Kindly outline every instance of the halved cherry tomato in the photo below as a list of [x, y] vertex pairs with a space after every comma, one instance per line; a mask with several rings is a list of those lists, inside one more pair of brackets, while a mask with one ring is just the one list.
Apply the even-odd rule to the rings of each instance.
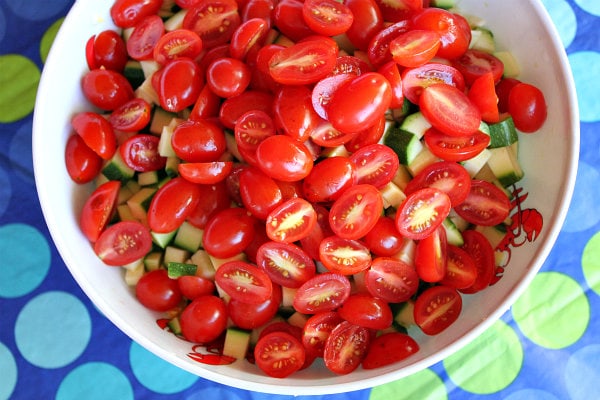
[[344, 143], [344, 148], [350, 152], [354, 152], [363, 147], [372, 144], [378, 143], [382, 137], [385, 132], [387, 119], [385, 115], [381, 115], [379, 119], [375, 123], [375, 124], [367, 128], [354, 133], [352, 138], [348, 141]]
[[79, 220], [80, 229], [87, 239], [92, 242], [96, 242], [112, 216], [114, 212], [119, 191], [121, 185], [120, 181], [107, 181], [96, 188], [93, 192], [87, 199], [83, 206]]
[[382, 65], [377, 71], [385, 77], [388, 81], [392, 90], [392, 100], [390, 104], [390, 108], [395, 109], [402, 108], [404, 101], [403, 84], [402, 79], [398, 65], [395, 61], [389, 61]]
[[319, 117], [312, 106], [312, 96], [311, 91], [307, 86], [301, 85], [296, 85], [292, 86], [283, 86], [275, 95], [273, 107], [275, 125], [279, 131], [287, 135], [300, 142], [305, 142], [320, 121]]
[[112, 112], [109, 117], [109, 121], [114, 129], [127, 132], [136, 132], [141, 130], [147, 126], [151, 118], [151, 106], [148, 102], [141, 98], [136, 97], [125, 103]]
[[95, 106], [103, 110], [112, 111], [125, 103], [134, 97], [133, 89], [129, 81], [121, 74], [115, 71], [104, 69], [97, 69], [87, 72], [82, 79], [82, 90], [86, 98]]
[[315, 275], [316, 269], [314, 262], [303, 249], [291, 243], [285, 243], [270, 241], [259, 247], [256, 257], [256, 264], [265, 270], [273, 282], [285, 287], [296, 288], [300, 286]]
[[330, 210], [329, 219], [330, 225], [334, 233], [342, 238], [351, 239], [358, 239], [362, 237], [375, 226], [383, 209], [383, 201], [381, 193], [373, 185], [365, 184], [360, 184], [352, 187], [344, 192], [333, 204]]
[[370, 62], [376, 69], [388, 62], [393, 60], [391, 52], [389, 50], [390, 43], [399, 35], [408, 31], [411, 29], [411, 22], [409, 18], [403, 18], [398, 21], [378, 31], [371, 39], [368, 44], [367, 53]]
[[441, 43], [440, 35], [436, 31], [417, 29], [412, 29], [395, 37], [389, 44], [389, 49], [395, 62], [400, 65], [406, 67], [416, 67], [424, 64], [432, 59], [436, 54]]
[[238, 327], [242, 329], [252, 329], [263, 326], [273, 319], [277, 313], [282, 299], [282, 288], [278, 285], [273, 285], [271, 297], [262, 303], [252, 304], [231, 298], [227, 304], [229, 319]]
[[240, 174], [239, 179], [239, 188], [242, 201], [246, 209], [259, 219], [264, 220], [268, 217], [271, 212], [283, 202], [283, 196], [281, 190], [276, 181], [257, 168], [254, 167], [245, 168]]
[[106, 264], [110, 266], [122, 266], [131, 263], [144, 257], [150, 250], [152, 246], [152, 238], [147, 227], [138, 222], [132, 221], [120, 221], [106, 228], [100, 235], [94, 245], [94, 251], [99, 258]]
[[182, 177], [191, 182], [199, 184], [214, 184], [223, 181], [228, 176], [232, 169], [233, 165], [233, 161], [213, 161], [211, 162], [183, 163], [178, 164], [178, 172]]
[[385, 20], [394, 22], [404, 18], [408, 15], [420, 10], [423, 8], [423, 0], [376, 0], [377, 3]]
[[103, 166], [103, 159], [93, 150], [87, 145], [81, 136], [77, 134], [69, 135], [65, 148], [65, 163], [67, 171], [70, 177], [75, 183], [82, 184], [87, 183], [95, 179], [100, 172]]
[[414, 268], [405, 262], [391, 257], [376, 257], [372, 262], [370, 268], [365, 271], [365, 284], [368, 291], [372, 296], [380, 298], [390, 303], [398, 303], [406, 301], [412, 297], [417, 291], [419, 286], [419, 277]]
[[434, 335], [438, 334], [447, 328], [458, 319], [462, 309], [462, 299], [456, 289], [441, 285], [437, 285], [426, 289], [416, 298], [414, 309], [414, 318], [416, 323], [426, 335]]
[[374, 0], [345, 0], [344, 3], [351, 11], [353, 15], [353, 22], [349, 29], [346, 31], [346, 35], [352, 44], [357, 48], [361, 50], [366, 50], [372, 37], [383, 28], [383, 19], [379, 7]]
[[354, 75], [352, 74], [341, 73], [326, 77], [320, 80], [313, 86], [311, 99], [314, 111], [323, 119], [327, 119], [327, 109], [336, 90], [348, 83], [352, 80]]
[[416, 240], [421, 240], [433, 233], [448, 215], [451, 207], [450, 198], [443, 192], [437, 189], [431, 188], [424, 188], [414, 192], [408, 196], [398, 208], [395, 219], [397, 228], [403, 236]]
[[306, 322], [303, 329], [302, 341], [307, 353], [319, 357], [323, 357], [325, 344], [327, 339], [331, 332], [343, 319], [334, 311], [327, 311], [312, 315]]
[[329, 236], [321, 241], [319, 248], [319, 259], [328, 270], [332, 272], [344, 275], [352, 275], [365, 270], [370, 266], [372, 258], [369, 249], [358, 240], [348, 239], [341, 238], [337, 236]]
[[455, 211], [463, 218], [472, 223], [477, 225], [490, 226], [496, 225], [504, 221], [508, 217], [512, 207], [510, 201], [505, 193], [493, 184], [483, 180], [473, 180], [469, 194], [463, 203], [455, 207]]
[[455, 87], [462, 92], [465, 88], [465, 82], [461, 73], [455, 68], [449, 65], [431, 62], [418, 67], [404, 69], [401, 74], [404, 94], [408, 100], [415, 104], [419, 104], [419, 100], [422, 93], [425, 88], [434, 84], [444, 83]]
[[230, 207], [231, 202], [225, 181], [222, 181], [215, 184], [207, 185], [199, 185], [201, 191], [201, 195], [197, 205], [194, 209], [188, 216], [187, 221], [193, 225], [203, 230], [208, 220], [217, 212]]
[[444, 161], [440, 161], [431, 164], [421, 170], [407, 185], [404, 191], [407, 196], [419, 189], [426, 187], [432, 187], [440, 190], [446, 193], [449, 197], [451, 202], [451, 206], [454, 207], [461, 203], [467, 196], [469, 192], [471, 184], [471, 179], [469, 174], [463, 166], [455, 162]]
[[256, 266], [246, 262], [240, 261], [228, 261], [220, 266], [217, 270], [215, 276], [215, 281], [218, 286], [231, 297], [243, 302], [253, 304], [259, 304], [268, 300], [271, 296], [273, 288], [271, 280], [264, 270]]
[[365, 146], [359, 149], [350, 156], [351, 161], [355, 167], [358, 184], [371, 184], [377, 188], [381, 188], [391, 181], [399, 167], [399, 159], [396, 153], [390, 147], [378, 143]]
[[[239, 117], [234, 128], [234, 134], [238, 150], [244, 152], [244, 154], [253, 154], [255, 155], [257, 148], [261, 141], [270, 136], [272, 136], [276, 134], [274, 123], [272, 117], [267, 112], [260, 110], [250, 110]], [[245, 160], [249, 162], [252, 160]]]
[[226, 99], [222, 104], [219, 111], [219, 120], [226, 128], [234, 129], [236, 123], [239, 117], [251, 110], [260, 110], [269, 113], [272, 111], [273, 99], [273, 95], [270, 93], [253, 90], [248, 90], [239, 95]]
[[186, 340], [196, 343], [208, 344], [218, 338], [226, 328], [228, 319], [226, 304], [222, 299], [214, 295], [206, 295], [195, 298], [180, 314], [180, 321], [182, 334]]
[[502, 77], [504, 70], [504, 66], [501, 60], [500, 60], [491, 53], [474, 49], [469, 49], [459, 57], [453, 60], [452, 65], [458, 69], [463, 75], [468, 86], [472, 85], [475, 80], [487, 73], [491, 73], [493, 78], [493, 83], [498, 83]]
[[192, 300], [200, 296], [209, 295], [215, 293], [216, 288], [212, 280], [201, 276], [189, 275], [183, 275], [176, 279], [181, 294], [187, 299]]
[[500, 113], [508, 112], [508, 99], [511, 89], [516, 85], [522, 82], [517, 79], [513, 78], [502, 78], [495, 86], [496, 93], [498, 98], [498, 108]]
[[303, 14], [304, 20], [309, 27], [315, 32], [322, 35], [329, 36], [339, 35], [347, 31], [353, 23], [353, 13], [347, 6], [342, 3], [332, 0], [305, 0], [303, 8]]
[[223, 98], [229, 98], [240, 94], [245, 91], [250, 83], [252, 73], [250, 67], [240, 60], [235, 58], [227, 57], [222, 57], [210, 63], [206, 71], [206, 76], [207, 84], [215, 94]]
[[157, 269], [145, 273], [139, 280], [135, 287], [135, 291], [136, 297], [142, 305], [154, 311], [165, 312], [173, 309], [178, 306], [182, 299], [182, 295], [176, 279], [171, 279], [165, 269]]
[[178, 112], [190, 106], [194, 105], [201, 91], [204, 79], [203, 73], [197, 63], [188, 58], [180, 57], [166, 62], [163, 68], [154, 74], [158, 74], [157, 91], [159, 98], [161, 107], [168, 111], [174, 112]]
[[162, 19], [157, 15], [151, 15], [141, 20], [134, 28], [126, 43], [127, 47], [127, 54], [135, 60], [151, 60], [154, 54], [154, 49], [165, 31], [165, 25]]
[[387, 216], [380, 216], [376, 224], [362, 239], [362, 240], [370, 250], [374, 254], [378, 256], [392, 256], [397, 254], [402, 249], [404, 240], [396, 228], [394, 220]]
[[273, 11], [273, 16], [274, 26], [285, 36], [296, 42], [315, 33], [309, 27], [304, 20], [303, 15], [303, 1], [299, 0], [282, 0], [277, 2]]
[[190, 182], [181, 177], [177, 177], [170, 180], [158, 189], [151, 201], [147, 212], [148, 224], [150, 228], [153, 232], [162, 233], [172, 232], [180, 226], [194, 210], [198, 203], [202, 192], [200, 186]]
[[310, 140], [317, 145], [330, 148], [346, 144], [356, 137], [361, 132], [344, 133], [333, 127], [329, 121], [322, 119], [317, 125], [310, 134]]
[[499, 122], [500, 118], [498, 106], [498, 98], [496, 94], [495, 86], [492, 73], [486, 73], [474, 80], [469, 89], [468, 94], [469, 99], [476, 105], [480, 112], [482, 117], [482, 120], [488, 123], [495, 123]]
[[413, 27], [419, 29], [426, 29], [435, 31], [440, 35], [441, 41], [441, 45], [437, 52], [437, 56], [451, 60], [461, 56], [468, 49], [471, 39], [471, 30], [468, 22], [463, 16], [440, 8], [430, 7], [417, 12], [412, 19]]
[[419, 99], [420, 110], [433, 127], [448, 135], [455, 136], [460, 136], [471, 135], [477, 131], [481, 123], [481, 115], [478, 109], [464, 93], [455, 87], [447, 84], [433, 84], [424, 89]]
[[416, 246], [414, 263], [416, 272], [421, 279], [426, 282], [438, 282], [443, 279], [447, 272], [447, 236], [444, 226], [440, 226], [429, 235], [419, 241]]
[[157, 136], [149, 134], [137, 134], [126, 140], [119, 148], [120, 154], [124, 162], [132, 169], [139, 172], [156, 171], [162, 169], [166, 164], [166, 158], [161, 156], [158, 149], [160, 138]]
[[302, 192], [307, 200], [314, 203], [325, 202], [325, 203], [333, 201], [340, 197], [345, 190], [356, 184], [356, 169], [350, 158], [338, 156], [326, 158], [314, 165], [310, 173], [303, 181], [303, 188]]
[[115, 133], [110, 123], [104, 117], [97, 113], [89, 111], [85, 111], [77, 114], [71, 119], [71, 124], [76, 133], [82, 138], [86, 145], [102, 158], [106, 160], [111, 158], [115, 153], [117, 145]]
[[198, 34], [188, 29], [179, 28], [165, 33], [165, 34], [160, 37], [153, 49], [153, 57], [155, 61], [162, 65], [168, 61], [180, 57], [186, 57], [191, 59], [195, 59], [201, 54], [203, 47], [202, 41]]
[[256, 153], [259, 167], [268, 175], [275, 179], [288, 182], [293, 181], [298, 181], [308, 176], [313, 166], [313, 159], [307, 147], [302, 143], [287, 135], [273, 135], [265, 139], [258, 145]]
[[110, 8], [110, 14], [113, 21], [118, 27], [125, 28], [133, 27], [135, 25], [145, 17], [156, 14], [159, 10], [162, 4], [162, 0], [116, 0]]
[[371, 334], [369, 329], [351, 323], [347, 321], [343, 321], [332, 330], [327, 339], [324, 350], [324, 359], [326, 367], [331, 371], [337, 374], [347, 374], [355, 370], [360, 364], [366, 355], [371, 339]]
[[272, 332], [259, 339], [254, 349], [254, 356], [257, 366], [268, 375], [277, 378], [284, 378], [302, 368], [306, 357], [305, 350], [301, 342], [294, 336], [285, 332]]
[[425, 132], [424, 139], [427, 146], [434, 155], [444, 160], [458, 162], [470, 159], [482, 152], [490, 143], [490, 136], [478, 131], [471, 135], [463, 136], [458, 136], [448, 135], [434, 128], [430, 128]]
[[508, 111], [512, 116], [517, 129], [525, 133], [531, 133], [540, 129], [546, 120], [547, 116], [547, 107], [544, 95], [540, 89], [533, 85], [525, 83], [519, 83], [513, 87], [510, 91], [508, 99]]
[[208, 118], [218, 117], [221, 103], [221, 99], [213, 92], [210, 89], [207, 85], [204, 85], [199, 94], [194, 104], [191, 112], [188, 119], [195, 121], [203, 119]]
[[229, 45], [231, 57], [242, 60], [244, 60], [251, 50], [256, 50], [262, 46], [269, 27], [269, 22], [262, 18], [251, 18], [245, 20], [234, 32]]
[[338, 47], [333, 45], [328, 41], [324, 39], [322, 40], [311, 40], [297, 43], [287, 48], [282, 49], [274, 54], [269, 61], [269, 70], [272, 77], [277, 82], [288, 85], [301, 85], [314, 83], [330, 74], [336, 65], [336, 58], [338, 51]]
[[88, 41], [86, 48], [87, 63], [90, 70], [98, 68], [104, 68], [120, 72], [122, 72], [127, 61], [127, 51], [125, 43], [122, 37], [114, 30], [108, 29], [101, 32], [97, 35], [92, 36]]
[[292, 198], [285, 201], [270, 212], [266, 219], [266, 233], [271, 240], [288, 243], [294, 242], [308, 236], [316, 222], [317, 216], [313, 206], [307, 201], [301, 198]]
[[206, 251], [211, 255], [218, 258], [228, 258], [242, 253], [245, 249], [253, 240], [255, 235], [254, 230], [255, 220], [244, 208], [229, 208], [217, 212], [209, 219], [205, 227], [203, 238], [203, 244]]
[[342, 305], [338, 310], [338, 314], [345, 320], [353, 324], [367, 328], [376, 330], [389, 328], [392, 322], [393, 316], [390, 308], [385, 300], [378, 298], [366, 293], [358, 293], [350, 296]]
[[235, 0], [199, 0], [187, 12], [182, 22], [183, 28], [191, 30], [198, 34], [202, 40], [204, 48], [209, 49], [227, 43], [231, 38], [234, 32], [241, 23], [241, 19], [238, 10], [238, 6]]
[[385, 366], [398, 362], [407, 358], [411, 355], [416, 353], [420, 350], [418, 343], [410, 336], [406, 334], [398, 332], [390, 332], [381, 335], [372, 340], [367, 353], [362, 362], [363, 369], [373, 369]]
[[481, 233], [472, 229], [468, 229], [462, 232], [464, 243], [462, 247], [474, 260], [477, 270], [475, 282], [467, 288], [460, 289], [461, 292], [469, 294], [475, 293], [484, 289], [489, 286], [493, 278], [495, 270], [495, 263], [494, 250], [485, 236]]
[[222, 128], [213, 122], [208, 120], [191, 121], [187, 120], [177, 125], [174, 130], [171, 139], [171, 144], [176, 155], [183, 160], [187, 162], [209, 162], [218, 160], [227, 149], [225, 134]]
[[345, 276], [340, 274], [327, 272], [315, 275], [301, 286], [298, 289], [294, 297], [293, 304], [295, 310], [302, 313], [309, 314], [314, 314], [325, 311], [331, 311], [337, 308], [346, 301], [350, 294], [351, 288], [349, 279]]
[[472, 286], [476, 280], [477, 272], [477, 267], [473, 258], [463, 249], [454, 245], [448, 244], [447, 249], [447, 264], [446, 273], [440, 283], [446, 286], [452, 287], [456, 289], [465, 289]]

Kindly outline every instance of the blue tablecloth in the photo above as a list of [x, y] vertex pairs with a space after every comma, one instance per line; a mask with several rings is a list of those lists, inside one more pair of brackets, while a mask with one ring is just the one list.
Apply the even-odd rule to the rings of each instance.
[[[0, 399], [206, 399], [248, 399], [287, 398], [292, 396], [273, 396], [226, 387], [189, 374], [163, 362], [130, 340], [97, 311], [75, 283], [54, 247], [44, 222], [36, 194], [31, 157], [32, 113], [39, 76], [50, 44], [62, 20], [72, 4], [72, 0], [0, 0]], [[596, 0], [544, 0], [568, 53], [576, 82], [581, 114], [581, 145], [580, 166], [572, 205], [555, 247], [531, 286], [513, 307], [481, 337], [457, 354], [417, 374], [402, 380], [368, 390], [327, 396], [331, 399], [365, 400], [409, 398], [448, 399], [589, 399], [600, 398], [600, 248], [600, 178], [600, 47], [597, 30], [600, 14], [600, 3]]]

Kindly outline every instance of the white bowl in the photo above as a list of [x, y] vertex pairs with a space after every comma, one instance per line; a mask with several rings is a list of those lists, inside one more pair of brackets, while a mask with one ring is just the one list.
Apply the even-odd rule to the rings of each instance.
[[465, 296], [464, 307], [459, 320], [436, 338], [414, 332], [421, 349], [418, 353], [402, 362], [376, 370], [359, 369], [349, 375], [338, 376], [329, 372], [319, 363], [286, 379], [269, 378], [244, 360], [228, 366], [209, 366], [191, 360], [187, 355], [193, 346], [156, 326], [157, 315], [141, 306], [125, 283], [120, 269], [107, 267], [98, 260], [78, 226], [78, 212], [91, 188], [74, 185], [66, 172], [63, 155], [67, 137], [71, 134], [69, 120], [74, 113], [91, 108], [80, 92], [80, 78], [87, 69], [84, 55], [85, 42], [91, 35], [113, 26], [108, 11], [112, 0], [76, 1], [59, 31], [42, 74], [35, 110], [33, 130], [33, 157], [36, 182], [43, 213], [53, 239], [62, 257], [79, 285], [100, 310], [117, 326], [134, 340], [160, 357], [198, 376], [228, 385], [256, 391], [283, 394], [322, 394], [351, 391], [375, 386], [413, 374], [445, 358], [478, 336], [504, 313], [529, 284], [542, 265], [555, 241], [565, 217], [575, 182], [579, 145], [579, 121], [574, 86], [565, 52], [551, 21], [540, 1], [505, 0], [501, 1], [459, 0], [459, 8], [469, 14], [481, 17], [493, 32], [499, 47], [510, 50], [519, 62], [522, 72], [520, 78], [541, 88], [545, 94], [548, 107], [548, 119], [541, 131], [531, 135], [522, 135], [520, 158], [526, 176], [520, 184], [529, 195], [524, 206], [535, 209], [543, 216], [544, 227], [536, 241], [512, 249], [512, 260], [504, 276], [497, 284], [478, 294]]

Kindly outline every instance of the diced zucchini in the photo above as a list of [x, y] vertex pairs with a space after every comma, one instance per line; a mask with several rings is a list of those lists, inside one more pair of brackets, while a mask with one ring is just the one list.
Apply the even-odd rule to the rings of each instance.
[[462, 232], [467, 229], [470, 225], [470, 223], [460, 216], [453, 210], [455, 209], [451, 209], [450, 213], [447, 218], [449, 218], [457, 229], [461, 232]]
[[322, 153], [321, 156], [323, 157], [327, 157], [327, 158], [339, 156], [346, 157], [350, 155], [350, 154], [344, 145], [343, 145], [328, 148], [324, 148]]
[[476, 226], [475, 230], [483, 234], [487, 238], [493, 249], [495, 249], [505, 237], [507, 232], [506, 225], [502, 224], [492, 226]]
[[126, 63], [123, 72], [123, 74], [130, 83], [132, 88], [136, 89], [143, 83], [145, 79], [144, 72], [139, 61], [130, 59]]
[[204, 230], [196, 227], [188, 222], [184, 221], [178, 230], [173, 242], [174, 245], [190, 252], [194, 253], [201, 247]]
[[119, 205], [125, 204], [128, 199], [134, 195], [137, 191], [135, 193], [129, 186], [125, 185], [121, 185], [119, 189], [117, 197], [116, 204]]
[[145, 78], [151, 78], [153, 74], [161, 68], [161, 65], [157, 62], [156, 61], [151, 59], [152, 60], [146, 60], [140, 61], [140, 65], [144, 74]]
[[156, 171], [148, 171], [144, 172], [138, 173], [137, 178], [138, 184], [141, 186], [149, 186], [158, 184], [159, 178], [158, 172]]
[[146, 270], [149, 271], [155, 270], [160, 268], [163, 264], [163, 255], [164, 255], [162, 251], [153, 251], [155, 252], [151, 252], [144, 257], [144, 265]]
[[167, 262], [167, 268], [168, 276], [173, 279], [178, 278], [182, 276], [193, 276], [196, 274], [197, 266], [194, 264], [187, 263], [171, 262]]
[[154, 243], [161, 248], [166, 248], [172, 241], [177, 231], [177, 228], [173, 231], [164, 233], [159, 233], [151, 231], [151, 236]]
[[404, 191], [409, 182], [412, 180], [412, 177], [407, 169], [405, 165], [400, 165], [391, 181], [402, 190]]
[[161, 104], [157, 93], [153, 86], [151, 81], [151, 77], [144, 80], [135, 90], [135, 96], [143, 99], [147, 102], [152, 105], [156, 105]]
[[287, 318], [287, 321], [290, 325], [295, 326], [302, 329], [305, 325], [310, 316], [296, 311], [291, 315]]
[[408, 238], [404, 238], [402, 247], [400, 251], [395, 255], [393, 257], [406, 263], [410, 265], [414, 265], [414, 261], [416, 248], [416, 242], [413, 240]]
[[427, 147], [423, 146], [421, 150], [412, 161], [412, 162], [408, 164], [407, 168], [412, 175], [415, 176], [422, 170], [426, 167], [441, 160], [431, 152]]
[[504, 64], [503, 76], [509, 78], [515, 78], [519, 76], [521, 71], [520, 72], [520, 67], [518, 63], [513, 54], [507, 51], [497, 51], [492, 54], [496, 57]]
[[117, 181], [125, 182], [133, 178], [135, 171], [126, 164], [125, 163], [120, 154], [120, 151], [116, 151], [113, 156], [103, 167], [101, 172], [104, 176], [110, 180], [119, 180]]
[[392, 310], [393, 318], [393, 324], [403, 328], [407, 329], [414, 325], [415, 325], [414, 314], [414, 302], [410, 300], [402, 303], [394, 303], [390, 305]]
[[275, 39], [273, 43], [274, 44], [279, 45], [285, 47], [289, 47], [295, 44], [293, 40], [282, 34], [279, 34]]
[[384, 208], [392, 207], [397, 208], [406, 198], [405, 194], [397, 185], [390, 181], [385, 186], [380, 189], [380, 192], [383, 198]]
[[231, 327], [226, 330], [226, 331], [223, 349], [223, 355], [231, 357], [240, 360], [246, 359], [245, 358], [249, 348], [250, 342], [251, 332], [237, 328]]
[[258, 339], [265, 328], [273, 323], [280, 322], [285, 322], [285, 320], [281, 315], [277, 314], [270, 321], [265, 324], [253, 329], [250, 333], [250, 345], [253, 346], [257, 343]]
[[[171, 156], [173, 157], [168, 157], [166, 163], [165, 168], [165, 172], [168, 178], [172, 178], [177, 176], [179, 175], [178, 168], [178, 167], [180, 163], [181, 162], [179, 158], [175, 156]], [[159, 187], [163, 185], [167, 181], [161, 181], [163, 182], [159, 182]]]
[[490, 149], [491, 155], [487, 163], [494, 174], [502, 186], [505, 187], [509, 186], [517, 182], [523, 178], [524, 174], [512, 146], [507, 146], [503, 147]]
[[163, 261], [163, 265], [168, 265], [172, 262], [181, 263], [185, 263], [189, 259], [191, 255], [188, 251], [178, 248], [174, 246], [168, 245], [165, 249]]
[[125, 270], [125, 274], [124, 279], [128, 286], [135, 286], [144, 273], [145, 272], [144, 263], [142, 259], [140, 259], [126, 266], [124, 266]]
[[240, 253], [238, 254], [228, 258], [222, 259], [224, 258], [217, 258], [210, 255], [209, 256], [211, 262], [215, 271], [222, 265], [227, 262], [232, 261], [246, 261], [247, 259], [245, 254], [244, 253]]
[[385, 132], [384, 141], [383, 143], [392, 149], [398, 156], [401, 164], [406, 165], [410, 165], [423, 149], [424, 147], [422, 143], [416, 135], [407, 131], [405, 131], [397, 127], [392, 127]]
[[448, 243], [459, 247], [464, 244], [464, 240], [461, 232], [454, 223], [451, 218], [447, 217], [442, 224], [446, 232], [447, 241]]
[[130, 209], [132, 214], [137, 220], [142, 221], [147, 221], [147, 211], [149, 207], [151, 201], [157, 189], [149, 187], [145, 187], [141, 189], [127, 200], [127, 204]]
[[215, 269], [213, 265], [210, 257], [206, 251], [202, 249], [199, 249], [191, 256], [189, 262], [193, 263], [198, 267], [196, 273], [197, 276], [200, 276], [210, 280], [214, 280], [215, 273]]
[[180, 321], [179, 317], [172, 317], [174, 318], [170, 319], [167, 325], [171, 332], [176, 335], [181, 335], [182, 333]]
[[281, 306], [284, 307], [293, 307], [293, 301], [295, 296], [298, 289], [296, 288], [282, 287], [282, 299]]
[[469, 47], [471, 49], [482, 51], [488, 53], [492, 53], [496, 50], [496, 46], [493, 34], [490, 30], [482, 27], [477, 27], [471, 31], [471, 41]]
[[156, 135], [160, 135], [164, 127], [169, 125], [173, 120], [177, 118], [177, 114], [167, 111], [162, 108], [158, 106], [154, 108], [150, 125], [149, 129], [151, 133]]
[[481, 169], [487, 162], [491, 156], [490, 150], [486, 148], [480, 153], [476, 156], [472, 158], [461, 163], [462, 165], [467, 171], [471, 177], [474, 177]]
[[172, 31], [181, 28], [183, 24], [183, 20], [188, 11], [189, 10], [184, 8], [178, 11], [170, 17], [164, 22], [164, 25], [165, 31]]
[[448, 10], [456, 6], [456, 0], [432, 0], [431, 5], [431, 6], [439, 8], [447, 9]]
[[400, 129], [411, 133], [417, 137], [417, 138], [421, 139], [426, 131], [433, 126], [428, 121], [420, 111], [419, 111], [408, 115], [407, 115], [399, 126]]
[[489, 132], [491, 141], [489, 147], [494, 148], [509, 146], [518, 141], [518, 133], [515, 127], [514, 123], [513, 118], [509, 116], [505, 119], [497, 123], [489, 125]]
[[162, 130], [158, 146], [158, 151], [161, 157], [176, 157], [177, 155], [174, 150], [172, 146], [172, 138], [176, 124], [170, 123], [169, 125], [165, 125]]

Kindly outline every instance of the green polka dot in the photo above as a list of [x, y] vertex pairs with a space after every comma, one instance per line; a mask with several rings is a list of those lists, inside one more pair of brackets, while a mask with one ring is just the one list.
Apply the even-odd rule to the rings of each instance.
[[424, 370], [399, 380], [375, 387], [371, 390], [369, 400], [387, 400], [391, 399], [398, 400], [410, 400], [419, 398], [431, 400], [446, 400], [448, 396], [446, 388], [440, 377], [430, 369], [424, 369]]
[[554, 349], [564, 348], [576, 342], [586, 330], [590, 320], [590, 306], [587, 298], [583, 290], [575, 280], [564, 274], [556, 272], [545, 272], [537, 275], [524, 293], [515, 303], [512, 309], [512, 314], [521, 331], [533, 342], [543, 347]]
[[26, 116], [31, 113], [34, 107], [36, 93], [40, 78], [41, 73], [37, 66], [29, 59], [23, 56], [15, 54], [0, 55], [0, 89], [0, 122], [7, 123], [16, 121]]
[[509, 386], [518, 375], [521, 369], [524, 355], [522, 346], [516, 333], [512, 328], [502, 321], [498, 321], [464, 348], [442, 361], [451, 380], [464, 390], [470, 392], [478, 394], [488, 394], [495, 393]]
[[40, 43], [40, 54], [41, 60], [45, 63], [52, 44], [55, 38], [57, 33], [61, 26], [65, 18], [61, 18], [51, 25], [48, 30], [44, 34]]
[[598, 232], [589, 240], [584, 249], [581, 260], [584, 276], [588, 285], [595, 293], [600, 294], [600, 232]]

